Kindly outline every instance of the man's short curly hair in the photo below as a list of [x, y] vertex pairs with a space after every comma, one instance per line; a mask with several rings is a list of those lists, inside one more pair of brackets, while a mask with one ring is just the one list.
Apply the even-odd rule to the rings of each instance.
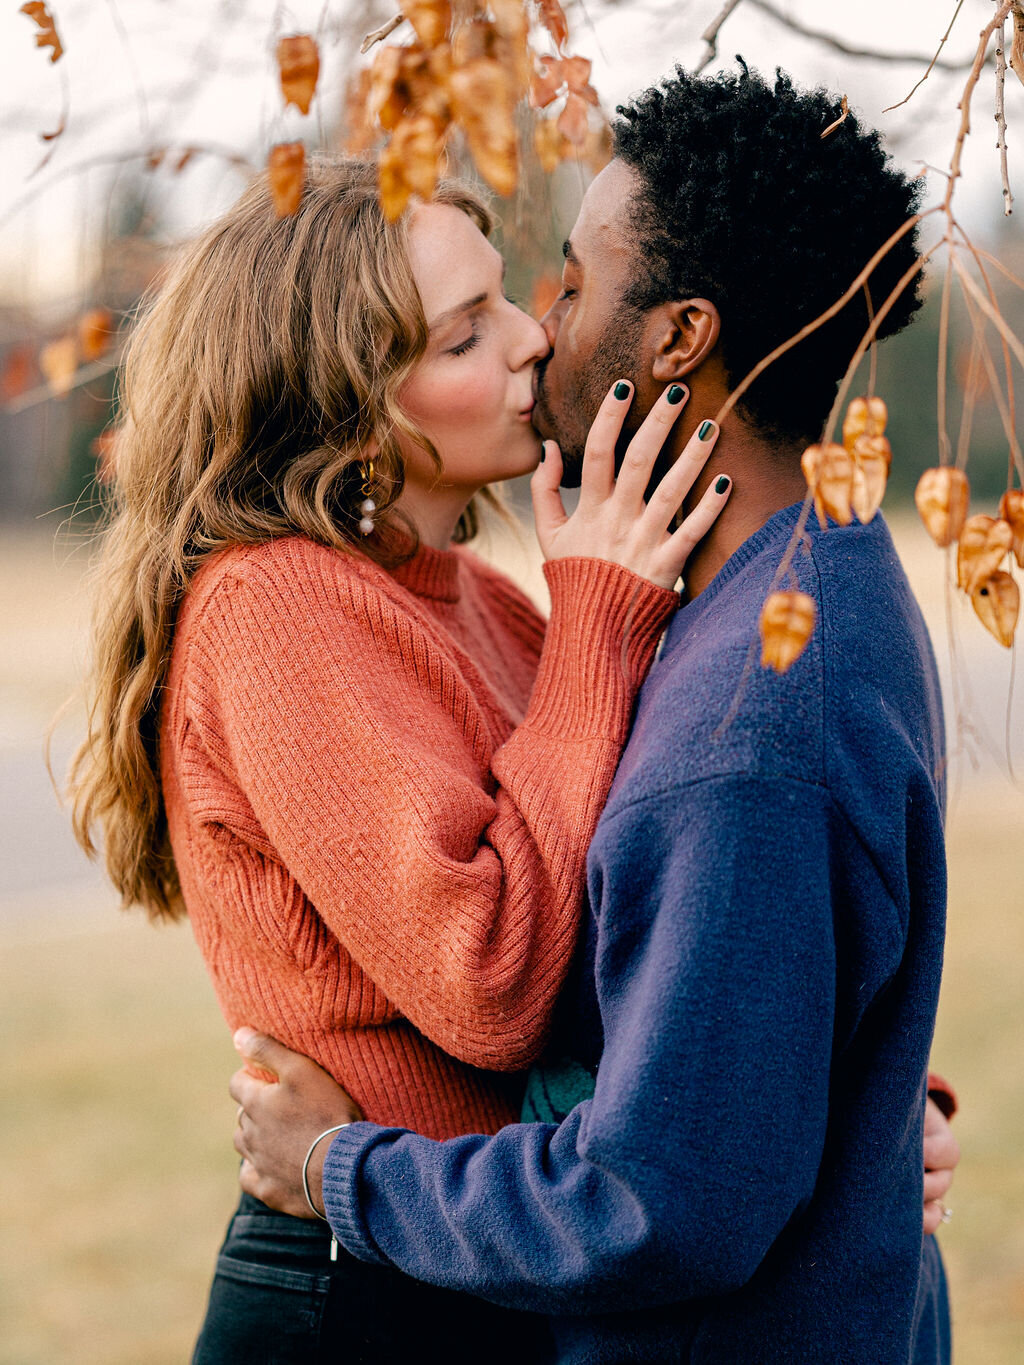
[[[777, 70], [774, 87], [740, 60], [741, 71], [708, 78], [692, 76], [682, 70], [617, 110], [614, 153], [640, 175], [641, 187], [632, 207], [639, 270], [623, 302], [640, 311], [672, 299], [707, 297], [721, 312], [723, 357], [731, 384], [736, 385], [762, 357], [837, 300], [883, 242], [917, 209], [921, 187], [890, 164], [877, 132], [863, 128], [851, 113], [824, 141], [820, 133], [841, 115], [839, 100], [822, 90], [798, 92], [789, 77]], [[868, 323], [867, 303], [861, 290], [839, 315], [775, 363], [749, 390], [740, 408], [765, 433], [812, 440], [825, 420], [840, 378]], [[916, 228], [904, 236], [875, 269], [869, 281], [873, 308], [878, 309], [917, 256]], [[903, 329], [919, 305], [917, 276], [883, 320], [880, 338]]]

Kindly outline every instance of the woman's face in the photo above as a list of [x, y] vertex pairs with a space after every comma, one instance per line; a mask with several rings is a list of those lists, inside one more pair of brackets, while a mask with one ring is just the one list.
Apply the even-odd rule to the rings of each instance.
[[425, 204], [415, 210], [409, 228], [409, 256], [430, 333], [427, 350], [399, 394], [403, 408], [434, 444], [444, 465], [440, 477], [428, 456], [420, 449], [406, 449], [406, 487], [466, 500], [484, 485], [528, 473], [538, 464], [540, 445], [530, 420], [534, 403], [532, 384], [534, 365], [549, 352], [544, 329], [505, 297], [503, 290], [504, 261], [462, 210], [443, 204]]

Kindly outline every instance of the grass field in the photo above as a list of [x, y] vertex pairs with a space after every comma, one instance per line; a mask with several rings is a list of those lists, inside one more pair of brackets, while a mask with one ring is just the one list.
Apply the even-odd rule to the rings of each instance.
[[[5, 1365], [178, 1365], [187, 1357], [203, 1308], [214, 1252], [235, 1198], [234, 1109], [225, 1089], [236, 1059], [187, 928], [151, 929], [139, 917], [119, 915], [110, 896], [84, 880], [76, 887], [50, 885], [42, 868], [36, 888], [0, 905], [0, 1025], [4, 1048], [0, 1270], [0, 1361]], [[956, 1125], [965, 1154], [951, 1198], [956, 1217], [940, 1234], [953, 1285], [957, 1358], [966, 1365], [1018, 1365], [1024, 1358], [1024, 1069], [1021, 1064], [1024, 1035], [1024, 798], [991, 765], [956, 782], [949, 831], [951, 886], [947, 967], [933, 1062], [957, 1084], [963, 1106]], [[5, 599], [0, 596], [0, 671], [8, 747], [44, 723], [71, 676], [80, 609], [76, 563], [60, 565], [37, 536], [17, 539], [0, 553]], [[930, 615], [942, 616], [932, 567], [917, 565], [917, 541], [907, 533], [907, 554]]]

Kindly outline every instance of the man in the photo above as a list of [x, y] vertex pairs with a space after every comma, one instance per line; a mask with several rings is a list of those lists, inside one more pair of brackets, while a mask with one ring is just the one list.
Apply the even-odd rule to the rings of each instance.
[[[938, 993], [944, 919], [943, 744], [938, 685], [927, 636], [883, 523], [807, 529], [786, 580], [815, 598], [819, 624], [805, 653], [783, 677], [756, 668], [757, 618], [790, 542], [806, 490], [798, 457], [819, 432], [867, 316], [862, 298], [767, 370], [729, 420], [693, 498], [726, 466], [736, 479], [731, 505], [689, 562], [686, 598], [642, 693], [631, 737], [588, 857], [591, 922], [562, 1006], [555, 1049], [573, 1063], [538, 1074], [529, 1092], [546, 1104], [556, 1081], [597, 1069], [592, 1098], [550, 1105], [550, 1120], [441, 1143], [356, 1121], [317, 1147], [309, 1166], [312, 1196], [353, 1255], [521, 1309], [551, 1314], [559, 1361], [939, 1362], [949, 1359], [948, 1312], [938, 1247], [920, 1234], [925, 1068]], [[762, 356], [831, 304], [916, 205], [915, 191], [852, 117], [822, 141], [838, 105], [820, 93], [798, 94], [781, 74], [773, 87], [744, 69], [738, 77], [676, 77], [620, 112], [615, 158], [589, 189], [566, 250], [562, 293], [544, 321], [553, 349], [536, 386], [539, 430], [559, 436], [569, 483], [578, 474], [585, 434], [601, 397], [620, 376], [634, 382], [633, 427], [669, 382], [692, 390], [669, 459]], [[281, 1074], [275, 1087], [238, 1072], [231, 1086], [245, 1113], [237, 1137], [248, 1192], [297, 1214], [306, 1207], [297, 1171], [314, 1136], [354, 1115], [332, 1080], [269, 1041], [242, 1035], [243, 1054]], [[870, 277], [871, 306], [876, 313], [916, 254], [908, 234]], [[900, 329], [917, 306], [911, 289], [889, 311], [882, 334]], [[947, 1172], [922, 1191], [934, 1203], [949, 1185]], [[558, 496], [541, 466], [534, 496]]]

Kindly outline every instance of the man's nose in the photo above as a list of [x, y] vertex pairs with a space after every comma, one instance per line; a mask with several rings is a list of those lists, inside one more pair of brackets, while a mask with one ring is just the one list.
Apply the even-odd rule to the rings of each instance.
[[557, 300], [547, 311], [540, 320], [540, 325], [544, 330], [549, 346], [553, 349], [559, 326], [560, 320]]

